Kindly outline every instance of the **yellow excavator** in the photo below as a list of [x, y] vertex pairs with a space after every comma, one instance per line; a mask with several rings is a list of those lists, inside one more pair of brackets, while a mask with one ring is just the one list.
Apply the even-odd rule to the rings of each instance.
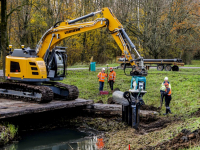
[[[67, 85], [56, 81], [63, 80], [65, 76], [66, 70], [66, 60], [67, 62], [66, 48], [56, 46], [59, 42], [66, 38], [77, 34], [104, 27], [107, 27], [109, 31], [122, 51], [122, 52], [130, 62], [133, 68], [130, 74], [135, 75], [145, 76], [147, 73], [144, 67], [143, 63], [143, 59], [140, 55], [136, 49], [134, 45], [126, 33], [122, 25], [114, 15], [109, 8], [103, 8], [101, 11], [93, 12], [87, 15], [68, 21], [64, 21], [58, 22], [44, 33], [37, 45], [36, 49], [24, 48], [24, 46], [20, 49], [14, 49], [12, 52], [10, 48], [10, 54], [6, 58], [6, 70], [5, 75], [7, 80], [11, 81], [13, 82], [0, 82], [0, 96], [3, 97], [35, 102], [40, 103], [50, 102], [53, 99], [70, 100], [78, 98], [79, 92], [77, 87], [72, 85]], [[104, 18], [99, 18], [94, 21], [81, 23], [75, 23], [82, 20], [93, 16], [98, 13], [103, 13]], [[134, 55], [131, 55], [133, 51], [138, 55], [137, 59], [133, 58]], [[140, 61], [139, 65], [136, 65], [135, 61]]]

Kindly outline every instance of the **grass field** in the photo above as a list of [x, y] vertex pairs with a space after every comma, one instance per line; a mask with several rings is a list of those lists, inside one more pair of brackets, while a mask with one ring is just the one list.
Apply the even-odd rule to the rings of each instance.
[[200, 67], [200, 60], [192, 60], [191, 63], [191, 65], [185, 65], [185, 67]]
[[[69, 68], [89, 68], [89, 63], [84, 64], [78, 63], [77, 64], [70, 66], [67, 67]], [[108, 67], [116, 67], [120, 65], [117, 63], [112, 63], [111, 65], [110, 63]], [[107, 67], [107, 64], [96, 64], [96, 67]]]
[[[173, 113], [170, 117], [182, 118], [174, 122], [173, 122], [165, 128], [157, 131], [142, 135], [135, 134], [135, 130], [132, 128], [125, 129], [120, 130], [109, 136], [109, 140], [107, 144], [108, 148], [121, 149], [128, 149], [128, 144], [131, 144], [132, 148], [136, 147], [139, 148], [143, 145], [150, 146], [158, 144], [160, 142], [162, 142], [174, 137], [176, 135], [184, 128], [192, 130], [192, 131], [200, 127], [200, 117], [192, 116], [190, 115], [196, 111], [200, 108], [200, 69], [180, 69], [180, 72], [172, 72], [163, 71], [149, 70], [147, 78], [147, 94], [143, 97], [146, 104], [151, 105], [158, 107], [160, 102], [160, 92], [159, 94], [160, 85], [163, 81], [165, 76], [168, 77], [172, 87], [172, 100], [170, 106]], [[113, 95], [99, 95], [98, 87], [99, 87], [98, 82], [97, 75], [100, 70], [94, 72], [90, 72], [87, 70], [82, 70], [80, 71], [68, 71], [68, 77], [62, 82], [69, 84], [76, 85], [79, 89], [80, 93], [79, 97], [86, 99], [91, 99], [95, 101], [101, 100], [105, 103], [107, 103], [107, 99]], [[113, 88], [120, 88], [121, 91], [125, 91], [129, 89], [130, 85], [131, 77], [124, 75], [123, 70], [116, 68], [117, 78]], [[165, 111], [165, 108], [163, 107], [161, 112], [160, 117], [166, 117], [162, 115]], [[105, 82], [104, 90], [108, 90]], [[197, 147], [190, 149], [199, 149]]]
[[[160, 85], [163, 81], [165, 76], [168, 76], [170, 82], [172, 86], [172, 100], [171, 104], [172, 108], [172, 111], [176, 111], [176, 114], [181, 114], [194, 112], [199, 108], [200, 104], [200, 87], [199, 89], [200, 81], [200, 69], [180, 69], [180, 72], [171, 72], [163, 71], [149, 70], [147, 78], [147, 93], [144, 97], [144, 101], [149, 105], [159, 106], [160, 95], [159, 91]], [[87, 70], [83, 70], [79, 71], [68, 71], [67, 78], [62, 82], [69, 84], [76, 85], [79, 89], [80, 93], [79, 97], [86, 99], [91, 99], [95, 101], [101, 100], [105, 103], [107, 103], [107, 99], [112, 96], [111, 94], [107, 95], [100, 95], [98, 90], [99, 86], [97, 75], [100, 70], [98, 70], [95, 72], [90, 72]], [[114, 83], [114, 88], [118, 88], [122, 91], [126, 91], [129, 90], [130, 86], [131, 77], [124, 75], [123, 70], [119, 69], [116, 69], [117, 77], [115, 84]], [[109, 90], [109, 86], [107, 89], [107, 81], [104, 85], [104, 90]], [[127, 69], [127, 73], [129, 72]]]

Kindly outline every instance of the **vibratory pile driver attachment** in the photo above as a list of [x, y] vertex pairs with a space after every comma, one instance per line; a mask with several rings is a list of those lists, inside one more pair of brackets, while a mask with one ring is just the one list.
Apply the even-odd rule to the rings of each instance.
[[146, 93], [145, 89], [146, 83], [146, 78], [144, 77], [133, 76], [131, 82], [131, 89], [128, 89], [130, 90], [125, 92], [117, 91], [113, 92], [113, 98], [114, 102], [122, 105], [122, 121], [127, 123], [134, 128], [137, 129], [139, 125], [139, 116], [140, 106], [141, 106], [145, 104], [142, 97]]

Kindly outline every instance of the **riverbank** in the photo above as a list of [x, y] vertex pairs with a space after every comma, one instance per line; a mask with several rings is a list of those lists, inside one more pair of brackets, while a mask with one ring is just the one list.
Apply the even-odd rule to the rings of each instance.
[[0, 127], [0, 146], [2, 146], [11, 142], [17, 138], [18, 137], [16, 137], [18, 133], [18, 129], [17, 127], [13, 125], [8, 123], [3, 123], [5, 124], [1, 124]]
[[[111, 105], [109, 109], [107, 104], [106, 106], [105, 104], [106, 109], [101, 110], [100, 108], [104, 108], [102, 104], [94, 104], [94, 108], [81, 107], [69, 108], [68, 109], [64, 108], [46, 112], [35, 113], [23, 115], [15, 116], [7, 118], [1, 119], [2, 122], [8, 122], [14, 124], [19, 130], [18, 134], [19, 140], [21, 139], [21, 135], [23, 135], [30, 132], [31, 133], [39, 132], [43, 133], [44, 131], [48, 132], [62, 128], [64, 129], [77, 130], [84, 133], [89, 133], [91, 137], [92, 136], [101, 137], [101, 140], [105, 138], [104, 142], [106, 141], [105, 134], [107, 133], [111, 133], [119, 131], [122, 129], [129, 128], [126, 124], [122, 122], [121, 113], [122, 112], [118, 110], [119, 107], [115, 105]], [[148, 116], [149, 115], [143, 115], [143, 121], [145, 117], [148, 121], [151, 116], [154, 120], [156, 116], [152, 115]], [[112, 110], [115, 110], [114, 106], [116, 106], [116, 110], [114, 114]]]
[[[3, 121], [9, 122], [13, 124], [18, 127], [19, 131], [18, 134], [18, 139], [14, 139], [17, 140], [21, 141], [24, 136], [23, 135], [28, 133], [32, 134], [39, 133], [46, 133], [50, 132], [50, 133], [56, 130], [69, 130], [78, 131], [81, 133], [85, 133], [89, 136], [93, 136], [97, 137], [101, 136], [106, 132], [115, 130], [115, 131], [125, 127], [125, 125], [121, 121], [120, 117], [116, 117], [116, 115], [113, 116], [115, 117], [109, 117], [108, 119], [107, 115], [105, 118], [99, 116], [93, 117], [95, 116], [88, 114], [90, 113], [83, 113], [82, 109], [79, 107], [80, 108], [70, 109], [55, 110], [51, 112], [46, 112], [34, 114], [32, 114], [20, 116], [13, 118], [8, 118]], [[13, 150], [18, 150], [18, 147], [14, 145]], [[4, 150], [4, 147], [0, 148]], [[10, 146], [6, 146], [6, 148], [5, 149]], [[58, 136], [59, 139], [59, 135], [55, 135]]]
[[[125, 123], [122, 122], [121, 117], [116, 115], [107, 117], [108, 116], [91, 116], [81, 111], [77, 111], [81, 109], [78, 109], [74, 111], [68, 110], [69, 111], [63, 110], [55, 111], [49, 114], [35, 114], [27, 116], [22, 116], [17, 118], [15, 122], [11, 122], [14, 124], [18, 123], [19, 129], [19, 136], [25, 133], [30, 132], [34, 133], [37, 132], [46, 132], [57, 129], [61, 128], [77, 130], [84, 133], [89, 133], [90, 136], [95, 136], [99, 139], [102, 139], [104, 143], [104, 149], [127, 149], [130, 144], [131, 149], [155, 149], [160, 147], [163, 149], [169, 149], [168, 144], [165, 145], [161, 143], [171, 143], [171, 147], [180, 148], [183, 146], [182, 148], [190, 148], [198, 145], [198, 139], [199, 141], [198, 133], [200, 132], [195, 131], [193, 136], [193, 131], [199, 127], [196, 126], [199, 121], [199, 111], [186, 117], [187, 116], [180, 116], [170, 115], [168, 116], [156, 115], [145, 117], [140, 117], [140, 125], [138, 131], [130, 127]], [[149, 109], [159, 110], [155, 107], [151, 106], [152, 107], [144, 107], [148, 110]], [[174, 145], [172, 141], [179, 141], [179, 145]], [[186, 126], [189, 131], [185, 131]], [[186, 137], [186, 140], [181, 140]]]

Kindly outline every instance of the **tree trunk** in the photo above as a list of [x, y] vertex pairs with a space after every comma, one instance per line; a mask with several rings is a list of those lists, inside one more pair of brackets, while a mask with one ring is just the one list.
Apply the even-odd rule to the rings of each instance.
[[[1, 28], [0, 30], [0, 61], [2, 58], [2, 53], [1, 48], [2, 50], [1, 45]], [[1, 22], [0, 24], [1, 26]]]
[[2, 58], [3, 70], [3, 74], [5, 80], [5, 62], [6, 50], [8, 45], [7, 34], [7, 16], [6, 11], [7, 9], [6, 0], [1, 0], [1, 30], [0, 28], [1, 32], [1, 46]]

